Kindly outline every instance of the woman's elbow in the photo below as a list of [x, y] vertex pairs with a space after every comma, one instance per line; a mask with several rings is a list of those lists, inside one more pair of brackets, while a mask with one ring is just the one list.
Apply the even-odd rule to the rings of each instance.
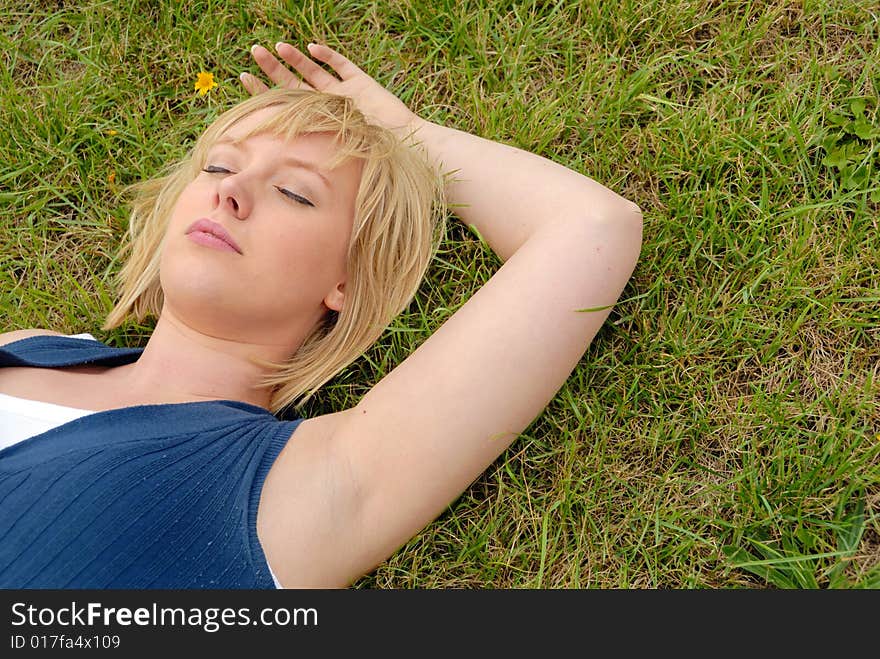
[[627, 200], [625, 204], [628, 214], [632, 216], [635, 220], [641, 226], [643, 219], [643, 214], [642, 210], [639, 205], [634, 202]]
[[627, 224], [631, 226], [631, 230], [633, 233], [633, 239], [638, 246], [640, 252], [643, 236], [643, 214], [641, 209], [635, 202], [627, 201], [627, 208], [625, 214]]
[[593, 234], [592, 239], [597, 246], [604, 244], [607, 248], [605, 255], [612, 263], [608, 264], [609, 271], [617, 271], [624, 279], [628, 279], [634, 271], [638, 260], [641, 254], [643, 235], [643, 214], [641, 208], [636, 204], [625, 199], [621, 198], [613, 206], [600, 215], [596, 222], [597, 232]]
[[615, 193], [609, 193], [608, 198], [596, 203], [588, 204], [584, 209], [586, 217], [604, 227], [618, 227], [625, 232], [638, 235], [640, 242], [642, 233], [643, 213], [639, 205]]
[[640, 253], [643, 236], [643, 214], [641, 209], [636, 203], [620, 197], [614, 205], [603, 213], [600, 223], [605, 230], [616, 234], [618, 243], [621, 247], [628, 246], [627, 252], [634, 253], [633, 264]]

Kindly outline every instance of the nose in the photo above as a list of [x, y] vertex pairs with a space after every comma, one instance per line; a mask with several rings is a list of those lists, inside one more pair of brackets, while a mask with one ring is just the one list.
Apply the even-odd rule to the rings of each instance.
[[252, 205], [251, 195], [241, 174], [231, 174], [221, 179], [215, 193], [215, 206], [230, 213], [239, 220], [247, 219], [251, 211]]

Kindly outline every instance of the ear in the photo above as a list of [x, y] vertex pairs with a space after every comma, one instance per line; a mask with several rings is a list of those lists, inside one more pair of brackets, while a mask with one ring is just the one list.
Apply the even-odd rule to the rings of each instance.
[[345, 294], [344, 290], [345, 288], [345, 283], [344, 281], [337, 284], [337, 285], [324, 299], [324, 303], [327, 308], [338, 312], [341, 311], [344, 302]]

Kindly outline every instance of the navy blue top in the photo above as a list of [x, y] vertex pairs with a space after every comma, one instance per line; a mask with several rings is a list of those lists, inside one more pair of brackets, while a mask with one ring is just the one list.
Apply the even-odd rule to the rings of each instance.
[[[0, 588], [179, 589], [271, 589], [275, 586], [256, 532], [257, 511], [262, 485], [271, 466], [302, 419], [282, 421], [263, 408], [240, 402], [226, 400], [137, 406], [92, 413], [0, 450]], [[50, 368], [77, 365], [120, 365], [136, 361], [142, 350], [112, 348], [94, 340], [58, 336], [35, 336], [0, 346], [0, 366], [28, 366]]]

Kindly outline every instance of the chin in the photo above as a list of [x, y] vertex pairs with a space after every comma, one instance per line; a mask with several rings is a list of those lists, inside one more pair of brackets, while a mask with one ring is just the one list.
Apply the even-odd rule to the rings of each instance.
[[189, 261], [185, 267], [181, 264], [164, 264], [160, 271], [160, 283], [165, 301], [179, 312], [186, 311], [193, 314], [222, 318], [229, 318], [235, 316], [235, 301], [247, 300], [252, 293], [247, 286], [242, 286], [240, 281], [236, 281], [229, 272], [210, 266]]

